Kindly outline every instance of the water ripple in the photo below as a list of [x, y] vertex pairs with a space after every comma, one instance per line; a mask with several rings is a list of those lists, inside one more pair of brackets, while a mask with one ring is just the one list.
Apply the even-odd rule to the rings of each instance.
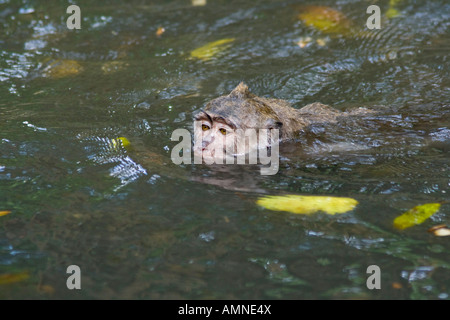
[[88, 159], [89, 159], [100, 165], [105, 166], [114, 165], [109, 170], [111, 176], [120, 179], [120, 185], [114, 190], [117, 190], [142, 176], [147, 175], [147, 171], [143, 167], [128, 156], [125, 150], [117, 139], [112, 139], [107, 137], [91, 136], [90, 137], [82, 138], [83, 143], [84, 142], [88, 144], [84, 147], [88, 153]]

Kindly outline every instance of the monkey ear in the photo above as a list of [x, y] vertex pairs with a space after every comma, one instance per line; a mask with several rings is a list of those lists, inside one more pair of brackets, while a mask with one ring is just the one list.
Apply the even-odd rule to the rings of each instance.
[[236, 88], [232, 90], [229, 96], [243, 99], [247, 97], [249, 97], [250, 93], [248, 89], [248, 86], [241, 82]]
[[281, 121], [277, 121], [276, 119], [269, 119], [266, 123], [266, 129], [278, 129], [280, 130], [282, 128], [283, 124]]
[[269, 130], [267, 138], [267, 146], [269, 147], [276, 141], [271, 139], [275, 137], [273, 136], [272, 135], [272, 129], [278, 129], [278, 138], [274, 138], [277, 140], [279, 140], [279, 139], [282, 134], [281, 129], [283, 125], [284, 124], [276, 119], [271, 119], [267, 120], [265, 128]]

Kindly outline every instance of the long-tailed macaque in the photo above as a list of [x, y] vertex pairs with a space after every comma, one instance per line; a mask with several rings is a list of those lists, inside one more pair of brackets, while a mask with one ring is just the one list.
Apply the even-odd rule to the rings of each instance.
[[[202, 155], [204, 159], [214, 157], [218, 150], [223, 150], [227, 155], [240, 153], [238, 146], [244, 143], [242, 134], [237, 134], [238, 129], [244, 132], [249, 129], [270, 131], [277, 129], [279, 141], [294, 139], [307, 129], [311, 124], [336, 122], [338, 116], [348, 114], [320, 103], [309, 104], [300, 109], [295, 109], [286, 101], [278, 99], [272, 99], [259, 97], [249, 92], [248, 88], [244, 83], [240, 83], [230, 94], [216, 98], [208, 103], [205, 108], [196, 115], [194, 124], [198, 127], [195, 133], [194, 154]], [[270, 146], [274, 141], [270, 138], [257, 141], [250, 139], [246, 151], [247, 153], [252, 150], [264, 148]], [[256, 135], [257, 138], [262, 136]]]

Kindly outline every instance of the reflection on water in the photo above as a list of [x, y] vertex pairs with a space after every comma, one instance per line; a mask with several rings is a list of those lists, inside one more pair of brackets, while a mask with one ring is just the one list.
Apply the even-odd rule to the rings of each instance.
[[[450, 290], [448, 237], [437, 237], [426, 230], [437, 224], [449, 224], [449, 153], [450, 147], [448, 71], [449, 5], [446, 1], [380, 1], [381, 30], [365, 29], [367, 2], [356, 0], [320, 3], [341, 12], [352, 27], [350, 34], [330, 33], [308, 25], [298, 16], [307, 1], [209, 1], [203, 6], [193, 6], [190, 1], [122, 2], [77, 1], [82, 13], [81, 31], [66, 29], [66, 2], [0, 0], [0, 209], [12, 212], [0, 217], [0, 298], [259, 299], [361, 298], [366, 299], [449, 299]], [[176, 142], [169, 141], [173, 130], [192, 127], [192, 115], [213, 98], [228, 92], [243, 80], [256, 95], [288, 100], [296, 109], [316, 100], [346, 111], [363, 106], [376, 112], [363, 117], [343, 119], [338, 123], [317, 126], [297, 141], [281, 145], [280, 171], [275, 176], [261, 176], [258, 166], [173, 165], [169, 155]], [[346, 196], [358, 199], [359, 205], [351, 212], [334, 217], [321, 213], [305, 216], [265, 210], [254, 203], [261, 194], [292, 194]], [[393, 219], [418, 204], [443, 202], [441, 209], [423, 224], [401, 231], [392, 228]], [[209, 60], [189, 58], [192, 51], [216, 40], [235, 38], [230, 46], [214, 52]], [[82, 291], [68, 291], [66, 268], [73, 263], [82, 269]], [[377, 264], [382, 270], [382, 290], [366, 289], [367, 266]], [[128, 137], [132, 147], [123, 148], [117, 137]]]

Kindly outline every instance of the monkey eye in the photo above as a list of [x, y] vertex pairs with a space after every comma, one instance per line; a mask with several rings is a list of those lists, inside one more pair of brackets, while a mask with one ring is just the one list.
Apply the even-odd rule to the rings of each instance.
[[227, 133], [226, 129], [222, 128], [218, 130], [224, 135], [228, 134]]
[[204, 124], [202, 124], [202, 130], [205, 131], [209, 130], [210, 128], [210, 127]]

